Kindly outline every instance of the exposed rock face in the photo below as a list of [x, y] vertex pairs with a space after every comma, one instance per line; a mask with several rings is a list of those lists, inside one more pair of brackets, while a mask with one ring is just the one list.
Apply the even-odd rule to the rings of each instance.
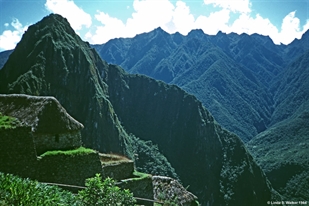
[[171, 178], [167, 177], [159, 176], [153, 176], [152, 179], [153, 183], [154, 199], [157, 200], [164, 202], [168, 202], [184, 206], [192, 206], [197, 205], [197, 197], [191, 193], [187, 192], [185, 188], [175, 180]]
[[199, 202], [211, 205], [265, 205], [270, 198], [271, 188], [264, 174], [256, 164], [238, 137], [221, 128], [214, 120], [210, 114], [194, 96], [188, 94], [176, 86], [170, 86], [164, 83], [139, 75], [129, 75], [117, 66], [106, 64], [88, 44], [83, 42], [79, 38], [69, 26], [68, 22], [59, 15], [51, 15], [29, 28], [3, 68], [0, 72], [0, 93], [24, 93], [40, 95], [51, 95], [56, 97], [72, 116], [82, 123], [85, 127], [82, 133], [83, 142], [88, 146], [103, 152], [110, 151], [117, 153], [123, 153], [130, 150], [130, 145], [129, 141], [133, 141], [123, 128], [144, 140], [150, 140], [157, 144], [159, 149], [167, 158], [184, 184], [190, 186], [190, 190], [199, 197]]

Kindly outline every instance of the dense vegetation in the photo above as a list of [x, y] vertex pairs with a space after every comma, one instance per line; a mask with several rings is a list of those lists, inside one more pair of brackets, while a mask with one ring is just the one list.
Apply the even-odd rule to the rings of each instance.
[[28, 179], [23, 179], [13, 175], [9, 174], [0, 173], [0, 205], [4, 206], [19, 205], [31, 205], [36, 206], [47, 205], [45, 206], [61, 205], [74, 206], [81, 205], [79, 200], [71, 193], [55, 186], [50, 186]]
[[154, 175], [168, 176], [176, 179], [180, 181], [179, 177], [178, 176], [175, 171], [175, 170], [167, 159], [160, 151], [158, 147], [158, 145], [154, 145], [151, 141], [145, 141], [138, 138], [131, 134], [129, 141], [126, 146], [128, 155], [133, 161], [134, 159], [135, 165], [137, 170], [142, 172]]
[[308, 109], [303, 108], [290, 118], [274, 125], [270, 128], [256, 137], [247, 144], [248, 148], [251, 152], [259, 164], [264, 170], [269, 179], [276, 190], [287, 198], [295, 201], [302, 200], [306, 200], [309, 196], [309, 178], [309, 156], [308, 152], [309, 140], [309, 133], [307, 125], [309, 125], [309, 107], [305, 107]]
[[85, 184], [86, 188], [80, 191], [79, 190], [78, 196], [81, 200], [82, 201], [82, 205], [87, 206], [95, 206], [93, 205], [101, 206], [112, 205], [129, 206], [133, 206], [136, 201], [133, 197], [133, 194], [128, 190], [122, 190], [118, 187], [115, 185], [115, 181], [110, 178], [106, 178], [103, 182], [101, 177], [98, 173], [95, 177], [87, 179]]
[[103, 181], [100, 175], [98, 173], [95, 177], [89, 178], [85, 181], [86, 188], [79, 191], [77, 195], [62, 189], [56, 186], [51, 186], [28, 179], [24, 179], [8, 174], [0, 173], [0, 206], [22, 205], [41, 206], [41, 205], [48, 206], [60, 205], [69, 206], [90, 206], [99, 205], [97, 206], [116, 205], [131, 206], [136, 202], [129, 190], [123, 190], [116, 186], [114, 179], [108, 178]]

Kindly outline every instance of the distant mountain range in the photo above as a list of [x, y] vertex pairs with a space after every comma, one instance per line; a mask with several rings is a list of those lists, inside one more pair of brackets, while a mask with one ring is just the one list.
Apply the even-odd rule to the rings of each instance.
[[151, 32], [138, 35], [133, 38], [123, 38], [111, 40], [104, 45], [93, 45], [103, 59], [110, 63], [120, 65], [130, 73], [144, 74], [167, 83], [177, 85], [189, 93], [195, 95], [214, 116], [215, 120], [229, 130], [240, 136], [268, 176], [276, 189], [289, 198], [306, 200], [309, 196], [308, 171], [309, 154], [307, 154], [309, 136], [307, 131], [309, 127], [308, 117], [309, 97], [309, 30], [304, 34], [300, 40], [294, 40], [290, 45], [275, 45], [269, 37], [254, 34], [250, 35], [225, 34], [220, 32], [212, 36], [204, 34], [201, 30], [192, 30], [186, 37], [178, 33], [170, 35], [159, 28]]
[[[133, 159], [137, 167], [150, 173], [167, 175], [179, 178], [185, 186], [190, 185], [189, 190], [196, 194], [203, 205], [267, 205], [267, 201], [274, 199], [275, 192], [261, 169], [255, 162], [242, 141], [235, 135], [222, 128], [197, 98], [175, 85], [170, 85], [139, 74], [129, 74], [120, 67], [103, 61], [95, 50], [87, 43], [83, 42], [70, 26], [66, 19], [58, 15], [52, 14], [28, 28], [21, 40], [11, 54], [3, 53], [9, 57], [0, 72], [0, 93], [4, 94], [13, 93], [20, 93], [41, 96], [53, 96], [60, 102], [70, 115], [83, 124], [82, 139], [86, 146], [107, 153], [111, 152], [123, 154]], [[239, 87], [250, 83], [249, 88], [253, 84], [258, 92], [262, 92], [267, 98], [259, 101], [264, 104], [272, 100], [265, 91], [267, 87], [261, 88], [262, 83], [257, 80], [252, 71], [243, 66], [239, 68], [233, 60], [218, 47], [204, 52], [196, 40], [192, 40], [178, 52], [186, 55], [183, 51], [190, 50], [197, 55], [190, 61], [186, 61], [176, 58], [173, 66], [166, 64], [167, 71], [162, 68], [156, 71], [162, 71], [161, 78], [182, 77], [193, 77], [197, 75], [207, 79], [207, 72], [215, 73], [216, 69], [228, 63], [234, 67], [224, 66], [222, 71], [218, 71], [211, 85], [217, 85], [217, 93], [225, 93], [221, 76], [226, 77], [225, 81], [234, 76], [231, 68], [237, 70], [238, 79], [235, 84]], [[152, 65], [159, 60], [161, 55], [168, 59], [169, 54], [174, 53], [177, 44], [186, 43], [181, 35], [167, 35], [167, 39], [173, 37], [174, 44], [167, 40], [153, 49], [154, 53], [147, 56], [148, 60], [142, 61], [143, 67], [150, 72], [157, 68]], [[147, 37], [143, 44], [137, 44], [133, 47], [128, 44], [119, 44], [119, 48], [130, 48], [134, 54], [129, 57], [123, 56], [126, 61], [133, 63], [139, 60], [141, 54], [147, 54]], [[196, 75], [193, 69], [190, 73], [190, 65], [194, 63], [196, 59], [202, 64], [214, 65], [212, 69], [205, 67], [203, 72]], [[268, 121], [260, 119], [257, 126], [261, 132]], [[162, 30], [157, 30], [152, 33], [155, 42], [155, 36], [166, 35]], [[276, 75], [275, 69], [264, 69], [270, 77]], [[268, 111], [260, 109], [260, 113], [253, 115], [263, 117], [268, 115]], [[182, 61], [189, 63], [187, 70], [182, 67]], [[161, 49], [165, 43], [170, 45], [170, 49]], [[250, 80], [243, 83], [242, 76], [247, 76]], [[198, 56], [204, 53], [207, 58], [205, 61]], [[235, 91], [235, 96], [247, 90]], [[213, 43], [209, 42], [204, 48], [209, 48]], [[118, 52], [111, 56], [124, 55]], [[183, 79], [183, 85], [189, 86]], [[195, 36], [203, 35], [200, 31]], [[225, 74], [225, 69], [231, 73]], [[206, 85], [200, 85], [202, 89]], [[249, 94], [248, 99], [253, 98]]]

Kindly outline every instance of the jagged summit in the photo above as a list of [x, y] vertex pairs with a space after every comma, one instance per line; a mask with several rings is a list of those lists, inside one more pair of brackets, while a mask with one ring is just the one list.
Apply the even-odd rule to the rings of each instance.
[[45, 34], [51, 33], [52, 35], [49, 36], [53, 41], [58, 42], [66, 43], [71, 46], [72, 43], [76, 43], [76, 40], [79, 44], [84, 43], [75, 32], [70, 25], [66, 18], [64, 18], [60, 15], [56, 14], [50, 14], [50, 15], [43, 18], [40, 22], [29, 27], [28, 29], [25, 33], [23, 38], [32, 38], [35, 42], [39, 38], [44, 37]]

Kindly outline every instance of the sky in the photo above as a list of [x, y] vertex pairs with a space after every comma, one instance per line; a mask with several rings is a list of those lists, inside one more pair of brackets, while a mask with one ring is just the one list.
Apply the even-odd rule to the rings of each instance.
[[171, 34], [177, 32], [186, 35], [193, 29], [202, 29], [206, 34], [214, 35], [221, 31], [225, 33], [229, 33], [233, 32], [239, 34], [244, 33], [251, 34], [255, 33], [268, 36], [272, 39], [275, 44], [290, 44], [295, 38], [299, 39], [309, 28], [309, 0], [0, 0], [0, 52], [5, 50], [14, 49], [29, 26], [39, 21], [44, 17], [52, 13], [56, 13], [61, 15], [67, 19], [74, 30], [83, 40], [93, 44], [102, 44], [113, 38], [128, 37], [133, 37], [141, 33], [149, 32], [159, 27]]

